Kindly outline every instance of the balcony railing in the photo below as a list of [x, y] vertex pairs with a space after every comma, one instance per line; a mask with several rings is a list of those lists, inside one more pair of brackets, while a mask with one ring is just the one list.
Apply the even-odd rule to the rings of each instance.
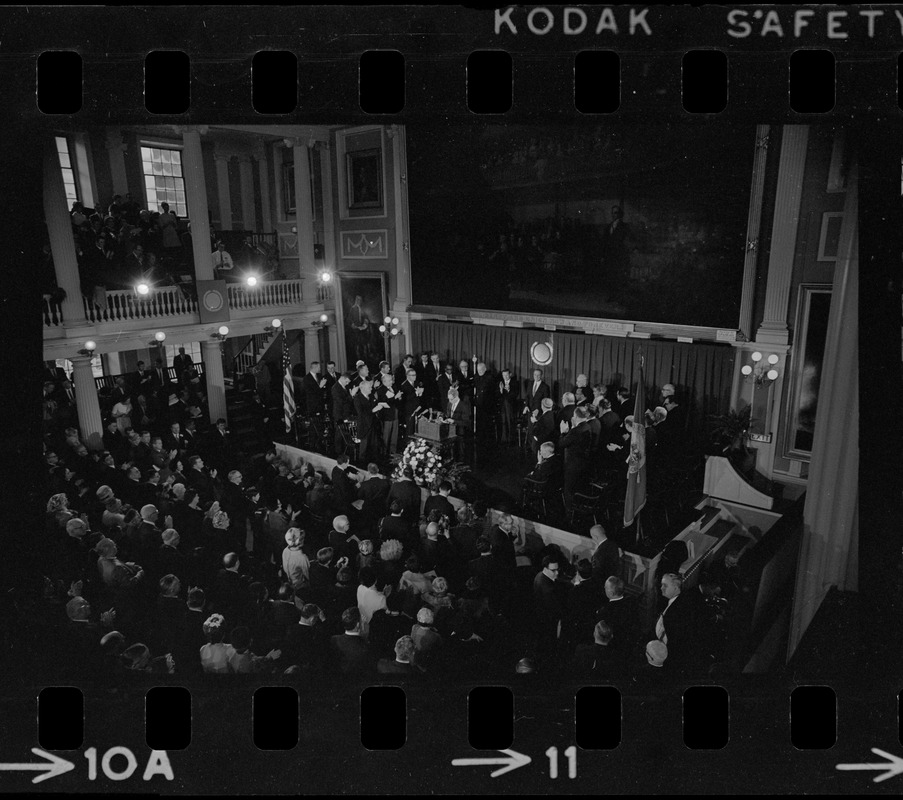
[[156, 287], [146, 297], [141, 297], [131, 290], [115, 290], [106, 292], [106, 307], [101, 307], [84, 298], [84, 303], [86, 319], [93, 322], [106, 322], [163, 318], [197, 313], [197, 300], [178, 287]]
[[249, 287], [243, 284], [231, 284], [227, 285], [230, 309], [251, 309], [275, 306], [292, 306], [302, 303], [302, 296], [301, 279], [288, 280], [268, 281], [258, 283], [255, 287]]
[[[132, 290], [111, 290], [105, 292], [105, 303], [99, 304], [92, 299], [83, 298], [85, 317], [89, 323], [121, 322], [193, 317], [198, 314], [198, 304], [193, 287], [166, 286], [153, 288], [147, 296], [141, 297]], [[301, 279], [262, 281], [255, 287], [249, 287], [243, 284], [227, 284], [227, 290], [230, 308], [239, 311], [244, 310], [249, 311], [300, 306], [303, 299]], [[41, 309], [45, 327], [54, 328], [61, 326], [63, 322], [60, 306], [45, 300]]]

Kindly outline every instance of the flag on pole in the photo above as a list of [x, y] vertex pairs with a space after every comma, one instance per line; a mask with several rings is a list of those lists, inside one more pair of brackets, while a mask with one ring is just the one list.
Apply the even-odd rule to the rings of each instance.
[[633, 425], [630, 441], [630, 453], [628, 459], [627, 485], [624, 510], [624, 527], [631, 525], [646, 503], [646, 456], [645, 433], [645, 401], [644, 390], [643, 361], [641, 357], [641, 363], [633, 417]]
[[284, 414], [285, 426], [286, 432], [291, 432], [296, 408], [294, 394], [294, 386], [291, 371], [292, 367], [286, 333], [283, 331], [282, 357], [283, 379], [283, 392]]

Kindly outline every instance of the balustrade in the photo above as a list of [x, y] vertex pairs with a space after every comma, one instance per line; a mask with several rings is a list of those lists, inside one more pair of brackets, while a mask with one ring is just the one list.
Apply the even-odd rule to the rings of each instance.
[[235, 309], [243, 309], [260, 308], [272, 306], [291, 306], [300, 304], [303, 298], [300, 279], [293, 280], [263, 281], [252, 287], [242, 284], [232, 284], [227, 286], [230, 308]]

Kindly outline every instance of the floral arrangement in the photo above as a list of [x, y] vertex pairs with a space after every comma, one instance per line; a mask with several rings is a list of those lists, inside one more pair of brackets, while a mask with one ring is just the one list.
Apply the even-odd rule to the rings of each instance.
[[406, 466], [410, 466], [413, 470], [415, 483], [421, 486], [429, 486], [440, 480], [443, 474], [443, 459], [435, 447], [422, 439], [412, 439], [405, 448], [400, 461], [393, 475], [393, 480], [399, 480], [402, 476], [403, 471]]

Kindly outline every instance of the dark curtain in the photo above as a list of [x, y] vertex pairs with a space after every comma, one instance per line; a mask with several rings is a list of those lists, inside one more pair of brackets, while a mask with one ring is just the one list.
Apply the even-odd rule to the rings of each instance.
[[474, 354], [496, 373], [507, 366], [521, 383], [522, 394], [532, 379], [533, 364], [530, 358], [530, 347], [533, 342], [553, 342], [553, 362], [542, 370], [557, 403], [564, 391], [571, 391], [576, 384], [576, 375], [586, 373], [590, 386], [599, 383], [613, 387], [627, 386], [635, 397], [641, 354], [645, 357], [645, 393], [648, 405], [653, 406], [664, 383], [674, 384], [685, 412], [688, 432], [698, 437], [704, 434], [706, 420], [709, 415], [726, 413], [729, 406], [735, 354], [729, 345], [683, 343], [545, 331], [450, 322], [414, 320], [411, 325], [413, 353], [430, 350], [438, 353], [442, 361], [452, 360], [455, 364], [464, 357], [470, 362]]

